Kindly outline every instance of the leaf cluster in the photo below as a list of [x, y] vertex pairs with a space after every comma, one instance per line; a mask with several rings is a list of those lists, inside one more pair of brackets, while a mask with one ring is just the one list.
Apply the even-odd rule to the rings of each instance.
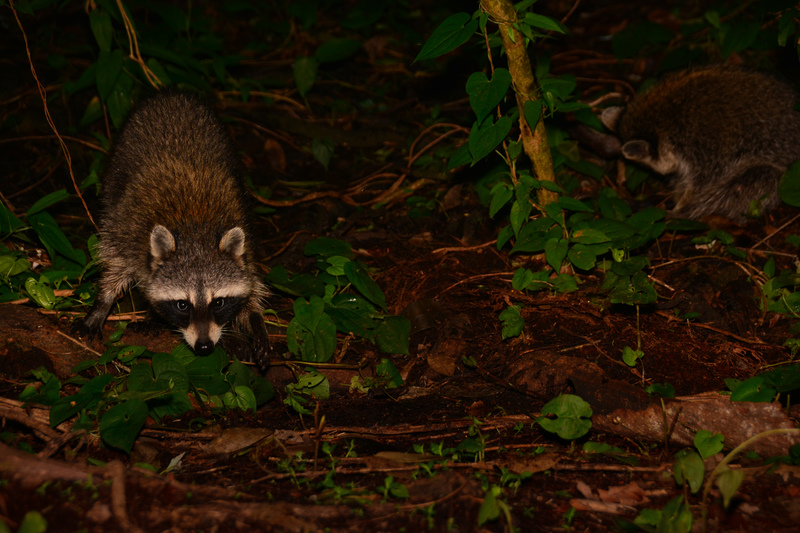
[[[77, 376], [70, 381], [80, 387], [75, 394], [60, 398], [62, 384], [54, 375], [41, 368], [32, 372], [37, 382], [27, 386], [19, 396], [22, 401], [50, 405], [50, 425], [54, 427], [75, 417], [74, 429], [93, 429], [98, 422], [100, 438], [109, 446], [130, 454], [133, 444], [148, 417], [158, 420], [165, 416], [182, 414], [194, 407], [190, 395], [198, 405], [215, 408], [252, 410], [274, 397], [272, 385], [236, 359], [231, 362], [219, 346], [210, 356], [198, 357], [185, 345], [181, 344], [170, 353], [153, 353], [140, 346], [112, 346], [98, 360], [81, 362], [73, 371]], [[97, 370], [111, 363], [126, 371], [120, 374], [100, 373], [89, 379], [79, 373], [91, 369]]]
[[273, 268], [266, 280], [273, 287], [296, 297], [293, 306], [294, 316], [287, 329], [287, 344], [292, 354], [307, 362], [328, 362], [335, 352], [337, 332], [363, 338], [374, 344], [385, 353], [407, 354], [410, 323], [405, 317], [386, 314], [387, 303], [383, 292], [371, 277], [365, 265], [353, 259], [355, 255], [348, 242], [321, 237], [310, 242], [304, 249], [305, 254], [316, 258], [317, 275], [301, 274], [290, 275], [283, 266]]

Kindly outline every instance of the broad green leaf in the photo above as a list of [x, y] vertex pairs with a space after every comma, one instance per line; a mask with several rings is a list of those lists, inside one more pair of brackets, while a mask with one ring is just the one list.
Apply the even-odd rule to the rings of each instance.
[[794, 207], [800, 207], [800, 160], [792, 163], [782, 177], [779, 185], [778, 192], [781, 199], [784, 202]]
[[131, 109], [131, 91], [133, 87], [133, 78], [126, 74], [120, 75], [107, 99], [107, 105], [110, 117], [116, 129], [121, 128]]
[[301, 56], [296, 59], [294, 65], [294, 80], [299, 94], [303, 97], [311, 90], [316, 80], [318, 62], [314, 57]]
[[351, 259], [354, 257], [350, 243], [339, 239], [335, 239], [327, 237], [318, 237], [307, 244], [302, 252], [308, 256], [313, 256], [318, 255], [324, 258], [338, 255], [347, 257]]
[[105, 412], [100, 421], [100, 435], [104, 442], [110, 446], [121, 450], [129, 454], [135, 441], [147, 418], [148, 410], [144, 401], [133, 399], [116, 405]]
[[434, 31], [431, 36], [423, 46], [422, 49], [414, 61], [418, 61], [437, 57], [453, 50], [467, 41], [478, 28], [479, 21], [474, 19], [467, 13], [462, 12], [452, 15], [443, 21]]
[[452, 155], [449, 161], [447, 167], [447, 171], [452, 170], [458, 167], [472, 162], [472, 157], [469, 150], [469, 145], [465, 143]]
[[30, 216], [41, 211], [54, 204], [68, 198], [69, 195], [65, 189], [61, 189], [48, 194], [34, 203], [34, 205], [29, 208], [27, 212], [27, 216]]
[[561, 33], [566, 33], [562, 25], [556, 21], [548, 17], [529, 12], [525, 14], [524, 22], [532, 26], [548, 31], [555, 31]]
[[479, 161], [494, 151], [494, 149], [507, 137], [512, 125], [512, 120], [508, 115], [501, 116], [495, 124], [491, 115], [490, 115], [479, 124], [476, 120], [469, 134], [469, 148], [472, 155], [472, 160], [473, 164]]
[[123, 71], [123, 66], [125, 59], [122, 50], [118, 49], [108, 52], [101, 52], [98, 59], [96, 73], [96, 83], [100, 97], [103, 102], [107, 101]]
[[113, 32], [110, 16], [107, 11], [98, 7], [89, 12], [89, 19], [91, 28], [95, 38], [101, 51], [107, 53], [111, 51]]
[[550, 239], [545, 244], [544, 249], [547, 262], [557, 274], [560, 270], [563, 262], [567, 255], [568, 249], [568, 242], [563, 239]]
[[18, 218], [9, 210], [6, 207], [1, 201], [0, 203], [0, 237], [4, 238], [16, 230], [24, 226], [23, 222]]
[[489, 214], [492, 219], [502, 207], [506, 205], [513, 196], [513, 191], [507, 182], [503, 181], [495, 185], [490, 192], [491, 196], [491, 199], [489, 207]]
[[477, 117], [477, 122], [481, 122], [503, 99], [506, 95], [511, 84], [511, 77], [509, 71], [503, 68], [497, 68], [494, 72], [491, 82], [488, 80], [486, 75], [482, 72], [473, 73], [469, 78], [466, 84], [466, 91], [469, 96], [470, 104]]
[[334, 152], [334, 143], [329, 139], [322, 139], [314, 138], [312, 140], [311, 151], [313, 156], [327, 171]]
[[38, 281], [30, 276], [25, 283], [25, 289], [31, 299], [35, 301], [41, 307], [48, 310], [52, 310], [56, 302], [56, 298], [53, 290], [48, 283], [44, 282], [41, 278]]
[[383, 320], [378, 320], [375, 329], [375, 343], [384, 353], [408, 355], [409, 351], [409, 338], [411, 325], [409, 320], [402, 316], [391, 315], [383, 317]]
[[350, 261], [344, 265], [344, 271], [347, 278], [359, 292], [369, 300], [380, 307], [382, 309], [386, 310], [387, 306], [385, 296], [378, 285], [372, 280], [363, 264], [357, 261]]
[[83, 385], [83, 387], [74, 395], [59, 399], [53, 406], [50, 411], [50, 423], [51, 427], [55, 427], [73, 416], [85, 408], [90, 408], [97, 404], [102, 397], [104, 389], [113, 379], [113, 375], [109, 374], [101, 374]]
[[705, 429], [701, 429], [696, 433], [693, 441], [695, 448], [699, 451], [702, 458], [704, 460], [722, 451], [723, 449], [724, 435], [717, 433], [713, 433]]
[[764, 402], [771, 402], [777, 393], [777, 390], [767, 384], [765, 378], [761, 376], [756, 376], [743, 381], [733, 390], [730, 397], [731, 401]]
[[723, 471], [716, 480], [717, 486], [718, 486], [723, 497], [723, 506], [727, 509], [729, 506], [731, 500], [735, 495], [741, 485], [744, 478], [744, 471], [741, 469], [733, 470], [726, 466]]
[[42, 211], [29, 216], [28, 220], [34, 230], [47, 249], [52, 258], [57, 252], [84, 267], [86, 263], [85, 255], [81, 251], [75, 250], [58, 225], [51, 215], [45, 211]]
[[534, 130], [540, 118], [543, 104], [540, 100], [533, 101], [529, 100], [526, 100], [523, 107], [524, 111], [524, 116], [527, 123], [531, 130]]
[[516, 337], [522, 332], [525, 323], [523, 318], [521, 315], [521, 306], [517, 305], [512, 305], [503, 310], [499, 316], [500, 320], [503, 325], [501, 336], [503, 340], [510, 337]]
[[591, 248], [582, 244], [576, 244], [570, 248], [568, 252], [568, 258], [571, 264], [580, 269], [585, 270], [591, 270], [596, 264], [597, 256]]
[[336, 38], [325, 42], [317, 48], [314, 57], [321, 63], [328, 63], [337, 62], [348, 58], [354, 55], [361, 47], [361, 43], [357, 40], [341, 38]]
[[607, 242], [611, 240], [605, 233], [597, 229], [589, 228], [576, 230], [572, 233], [571, 240], [576, 243], [587, 244], [594, 244]]
[[[535, 420], [545, 430], [556, 434], [563, 439], [572, 440], [579, 438], [587, 433], [591, 427], [592, 410], [588, 403], [576, 395], [560, 395], [549, 402], [542, 408], [540, 417]], [[552, 415], [556, 418], [547, 418]]]
[[233, 391], [229, 391], [222, 395], [223, 403], [225, 407], [239, 409], [244, 411], [251, 410], [255, 412], [257, 408], [257, 404], [255, 396], [252, 390], [246, 386], [236, 386]]
[[673, 470], [673, 475], [676, 481], [679, 485], [688, 484], [692, 493], [696, 493], [702, 485], [703, 480], [705, 473], [705, 468], [702, 459], [698, 453], [690, 449], [685, 449], [675, 454], [676, 461]]

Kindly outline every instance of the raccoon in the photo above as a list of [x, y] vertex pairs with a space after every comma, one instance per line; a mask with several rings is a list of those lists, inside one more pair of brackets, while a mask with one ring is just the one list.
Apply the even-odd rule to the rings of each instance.
[[800, 114], [793, 109], [798, 98], [792, 88], [766, 74], [730, 66], [712, 66], [686, 70], [669, 77], [637, 97], [625, 107], [606, 108], [601, 117], [605, 125], [620, 136], [622, 156], [671, 178], [674, 216], [697, 219], [714, 214], [721, 215], [742, 223], [753, 201], [760, 201], [763, 208], [774, 207], [780, 203], [777, 191], [780, 179], [790, 163], [800, 157]]
[[[157, 315], [181, 332], [187, 344], [199, 355], [209, 355], [220, 340], [233, 352], [265, 369], [269, 358], [269, 341], [262, 315], [262, 300], [268, 292], [257, 276], [251, 249], [253, 241], [248, 230], [247, 196], [240, 174], [240, 165], [228, 134], [211, 108], [199, 97], [186, 92], [165, 89], [136, 105], [118, 136], [102, 180], [103, 205], [98, 253], [102, 274], [95, 304], [84, 320], [75, 325], [76, 334], [102, 337], [102, 327], [116, 299], [128, 288], [137, 285]], [[225, 325], [232, 322], [236, 333], [226, 332]]]

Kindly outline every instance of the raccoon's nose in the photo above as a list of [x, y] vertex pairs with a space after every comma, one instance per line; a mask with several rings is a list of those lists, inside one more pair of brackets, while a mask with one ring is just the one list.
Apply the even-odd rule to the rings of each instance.
[[199, 356], [205, 356], [210, 354], [214, 349], [214, 343], [210, 340], [198, 340], [195, 344], [194, 349], [195, 353]]

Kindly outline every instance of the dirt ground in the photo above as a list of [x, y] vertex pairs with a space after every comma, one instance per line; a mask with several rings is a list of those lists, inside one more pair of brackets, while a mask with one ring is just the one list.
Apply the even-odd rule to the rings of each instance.
[[[542, 269], [544, 257], [512, 255], [495, 248], [498, 226], [472, 187], [484, 166], [448, 173], [408, 164], [442, 133], [424, 125], [436, 97], [448, 121], [463, 125], [470, 108], [463, 94], [464, 77], [443, 70], [433, 78], [407, 76], [364, 62], [347, 66], [351, 79], [369, 75], [371, 85], [393, 87], [383, 112], [341, 115], [332, 129], [337, 148], [328, 173], [298, 147], [310, 143], [302, 128], [331, 126], [322, 113], [338, 99], [356, 99], [359, 92], [342, 83], [310, 97], [317, 116], [261, 103], [227, 103], [223, 110], [255, 184], [272, 188], [273, 212], [257, 218], [260, 261], [266, 271], [280, 264], [292, 272], [313, 272], [313, 260], [303, 255], [303, 247], [318, 235], [348, 241], [386, 295], [390, 313], [405, 315], [412, 323], [409, 355], [383, 354], [365, 341], [341, 338], [333, 366], [321, 369], [332, 385], [330, 398], [312, 404], [313, 416], [300, 416], [281, 401], [297, 367], [287, 362], [285, 326], [291, 318], [292, 299], [277, 292], [267, 302], [278, 313], [269, 330], [276, 356], [267, 375], [278, 397], [254, 413], [196, 411], [145, 426], [130, 456], [104, 448], [96, 430], [76, 434], [47, 425], [47, 410], [16, 401], [30, 370], [42, 365], [67, 380], [75, 363], [93, 356], [70, 335], [70, 316], [38, 311], [30, 303], [0, 304], [0, 472], [0, 519], [16, 532], [28, 511], [38, 510], [47, 521], [47, 531], [636, 531], [629, 523], [646, 508], [661, 510], [678, 495], [687, 499], [697, 527], [704, 510], [704, 497], [677, 484], [672, 475], [675, 453], [690, 446], [699, 428], [724, 434], [727, 452], [762, 430], [797, 427], [797, 408], [778, 404], [731, 404], [723, 394], [728, 379], [743, 380], [791, 359], [785, 343], [795, 319], [762, 310], [762, 267], [770, 255], [780, 269], [794, 269], [797, 251], [784, 237], [800, 233], [796, 210], [784, 206], [742, 226], [720, 219], [709, 222], [733, 235], [745, 261], [690, 242], [693, 235], [665, 234], [647, 253], [659, 303], [639, 309], [609, 304], [600, 274], [582, 275], [579, 290], [570, 294], [514, 292], [510, 280], [516, 268]], [[733, 462], [746, 478], [727, 510], [715, 485], [706, 498], [709, 531], [800, 531], [800, 479], [797, 466], [769, 464], [765, 458], [785, 455], [798, 438], [781, 434], [757, 442]], [[534, 422], [545, 403], [565, 392], [582, 397], [593, 408], [592, 430], [578, 441], [563, 441]], [[44, 140], [0, 144], [8, 175], [18, 176], [35, 161], [53, 164], [57, 151]], [[364, 394], [350, 389], [352, 377], [370, 372], [382, 357], [389, 357], [404, 378], [401, 388]], [[23, 211], [47, 191], [69, 186], [63, 165], [40, 184], [5, 181], [1, 192]], [[46, 133], [30, 81], [25, 89], [8, 90], [2, 99]], [[521, 305], [525, 326], [521, 336], [502, 340], [499, 314], [511, 304]], [[56, 219], [84, 242], [91, 229], [75, 203]], [[167, 331], [155, 337], [127, 332], [122, 341], [168, 351], [178, 340]], [[558, 70], [594, 79], [599, 63], [558, 62]], [[645, 356], [633, 369], [622, 362], [622, 348], [639, 343]], [[665, 400], [645, 394], [644, 386], [670, 383], [677, 398]], [[608, 184], [614, 185], [619, 166], [585, 153], [607, 169]], [[649, 204], [664, 200], [659, 183], [647, 184]], [[583, 10], [609, 18], [608, 8], [588, 4]], [[311, 191], [296, 186], [300, 179], [324, 182]], [[464, 442], [480, 442], [480, 453], [465, 454]], [[408, 64], [416, 52], [407, 45], [398, 52]], [[499, 515], [479, 526], [488, 508], [498, 508]], [[718, 454], [705, 461], [709, 472], [724, 456]], [[588, 183], [579, 194], [591, 195], [598, 185]], [[597, 454], [586, 443], [610, 445]], [[583, 87], [587, 100], [596, 88], [588, 82]], [[583, 36], [595, 29], [586, 22]]]

